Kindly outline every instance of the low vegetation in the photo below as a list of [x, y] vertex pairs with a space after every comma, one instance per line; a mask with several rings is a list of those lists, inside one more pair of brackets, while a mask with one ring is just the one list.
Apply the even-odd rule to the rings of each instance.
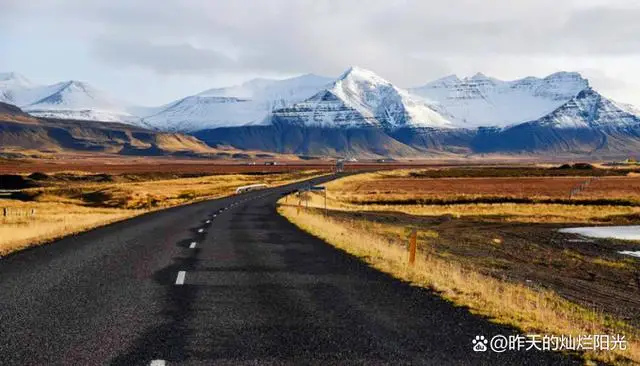
[[[349, 218], [331, 213], [327, 218], [321, 209], [300, 209], [281, 201], [279, 212], [299, 227], [341, 249], [364, 260], [374, 267], [401, 279], [433, 289], [456, 304], [469, 307], [472, 312], [486, 316], [497, 322], [512, 325], [528, 333], [565, 335], [596, 334], [625, 334], [629, 343], [629, 351], [601, 352], [588, 352], [584, 358], [623, 364], [640, 362], [639, 330], [606, 314], [572, 303], [551, 290], [541, 287], [536, 289], [521, 283], [483, 273], [472, 265], [458, 261], [448, 252], [435, 250], [430, 244], [437, 235], [428, 231], [421, 239], [422, 244], [415, 266], [407, 266], [407, 252], [404, 240], [394, 239], [387, 234], [404, 230], [390, 225], [367, 221], [353, 217]], [[502, 239], [496, 238], [486, 246], [503, 246]]]
[[257, 183], [265, 183], [271, 187], [309, 178], [321, 173], [317, 171], [298, 171], [289, 173], [255, 174], [223, 174], [203, 176], [187, 176], [169, 173], [111, 175], [107, 174], [63, 173], [54, 174], [34, 173], [27, 176], [20, 176], [24, 181], [34, 183], [38, 186], [23, 189], [13, 195], [13, 199], [0, 199], [0, 256], [34, 245], [45, 243], [58, 238], [154, 210], [233, 194], [236, 187]]
[[[327, 184], [328, 194], [328, 205], [332, 208], [351, 211], [379, 211], [398, 212], [422, 216], [451, 215], [455, 217], [481, 216], [485, 219], [515, 222], [594, 223], [603, 222], [612, 223], [619, 222], [624, 223], [640, 215], [640, 175], [606, 176], [594, 180], [587, 177], [556, 177], [552, 176], [521, 178], [494, 177], [494, 167], [487, 170], [489, 177], [482, 176], [482, 170], [474, 169], [475, 178], [421, 178], [422, 170], [415, 172], [407, 170], [367, 173], [344, 178]], [[542, 170], [551, 174], [560, 169], [552, 168]], [[410, 178], [413, 173], [420, 178]]]
[[[639, 259], [617, 253], [623, 250], [638, 250], [638, 243], [613, 240], [592, 240], [557, 232], [561, 227], [607, 224], [640, 224], [640, 175], [621, 169], [603, 169], [587, 164], [563, 166], [527, 168], [453, 168], [383, 171], [350, 176], [326, 184], [326, 206], [328, 215], [324, 217], [325, 197], [317, 193], [307, 193], [281, 201], [280, 213], [305, 230], [397, 277], [438, 291], [446, 298], [501, 323], [513, 325], [524, 331], [545, 334], [611, 334], [624, 333], [631, 342], [629, 352], [587, 353], [585, 358], [621, 364], [640, 362], [640, 270]], [[419, 260], [414, 268], [407, 267], [407, 231], [409, 227], [418, 230]], [[297, 206], [309, 207], [298, 212]]]
[[[54, 239], [88, 230], [100, 226], [138, 215], [145, 212], [145, 210], [132, 210], [86, 207], [78, 205], [53, 202], [46, 203], [17, 201], [0, 199], [0, 257], [31, 246], [42, 244]], [[3, 210], [8, 209], [8, 215], [4, 216]]]

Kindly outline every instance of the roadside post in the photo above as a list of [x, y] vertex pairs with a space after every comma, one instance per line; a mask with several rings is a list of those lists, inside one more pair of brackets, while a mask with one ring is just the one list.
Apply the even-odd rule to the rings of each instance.
[[324, 196], [324, 215], [327, 216], [327, 196], [326, 187], [324, 186], [312, 186], [310, 189], [310, 190], [315, 192], [320, 191], [322, 191]]
[[409, 263], [410, 267], [415, 265], [415, 261], [417, 245], [417, 231], [414, 227], [411, 232], [410, 236], [409, 251]]

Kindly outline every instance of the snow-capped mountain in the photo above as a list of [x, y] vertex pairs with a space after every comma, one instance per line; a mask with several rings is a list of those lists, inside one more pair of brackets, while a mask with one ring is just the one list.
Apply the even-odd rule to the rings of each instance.
[[459, 125], [467, 128], [484, 127], [503, 127], [537, 120], [549, 114], [569, 101], [582, 91], [589, 87], [589, 82], [578, 73], [572, 72], [559, 72], [543, 78], [528, 77], [523, 79], [511, 81], [504, 81], [489, 77], [479, 73], [471, 77], [461, 79], [454, 75], [443, 78], [411, 90], [414, 93], [430, 100], [435, 104], [434, 108], [444, 115], [453, 120]]
[[92, 87], [86, 83], [77, 81], [69, 81], [56, 84], [45, 88], [52, 93], [25, 106], [24, 110], [31, 114], [36, 116], [69, 119], [92, 120], [110, 122], [124, 122], [136, 120], [136, 117], [130, 114], [124, 104], [110, 97], [104, 93]]
[[128, 112], [126, 103], [117, 100], [83, 82], [75, 81], [62, 82], [51, 85], [37, 85], [17, 73], [5, 73], [0, 75], [0, 101], [16, 105], [30, 114], [41, 117], [102, 121], [131, 122], [138, 119]]
[[504, 154], [535, 154], [607, 156], [623, 156], [637, 151], [640, 147], [640, 115], [635, 107], [614, 102], [604, 97], [590, 87], [588, 81], [578, 73], [560, 72], [541, 79], [533, 77], [512, 81], [502, 81], [479, 73], [469, 78], [447, 77], [409, 91], [397, 87], [368, 70], [353, 67], [328, 86], [306, 100], [272, 112], [265, 125], [213, 129], [198, 131], [195, 136], [212, 145], [228, 145], [240, 148], [304, 154], [351, 156], [421, 156], [425, 154]]
[[552, 112], [535, 121], [535, 123], [544, 126], [569, 129], [588, 128], [596, 129], [603, 128], [622, 128], [640, 125], [640, 117], [632, 106], [617, 103], [604, 97], [591, 88], [586, 88], [580, 92], [574, 97]]
[[316, 93], [332, 81], [332, 79], [315, 75], [310, 74], [283, 80], [255, 79], [239, 85], [225, 88], [219, 88], [207, 90], [196, 95], [190, 96], [168, 104], [161, 108], [157, 112], [143, 118], [142, 122], [146, 125], [158, 129], [172, 131], [192, 131], [211, 128], [235, 126], [250, 124], [260, 124], [274, 110], [285, 107], [299, 101], [303, 100]]
[[351, 67], [329, 86], [306, 100], [295, 104], [289, 107], [277, 110], [272, 113], [272, 121], [297, 124], [296, 125], [339, 128], [374, 127], [388, 129], [408, 127], [455, 128], [455, 125], [437, 112], [422, 98], [411, 94], [407, 91], [399, 88], [371, 71], [357, 67]]

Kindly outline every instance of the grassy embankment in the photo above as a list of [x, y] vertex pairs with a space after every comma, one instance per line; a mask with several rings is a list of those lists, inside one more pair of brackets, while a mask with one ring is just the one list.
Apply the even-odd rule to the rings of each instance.
[[[635, 270], [637, 261], [631, 258], [623, 260], [595, 257], [562, 248], [538, 248], [537, 244], [527, 244], [526, 234], [516, 233], [524, 237], [523, 244], [514, 242], [514, 248], [509, 248], [511, 239], [507, 236], [477, 235], [477, 231], [489, 231], [484, 227], [478, 229], [477, 224], [496, 223], [509, 223], [503, 233], [509, 234], [510, 223], [530, 223], [621, 222], [632, 220], [638, 209], [634, 206], [600, 205], [596, 207], [570, 204], [422, 204], [398, 205], [380, 202], [386, 195], [371, 190], [376, 180], [385, 180], [382, 185], [390, 189], [390, 179], [407, 176], [410, 172], [371, 173], [345, 178], [328, 184], [330, 216], [326, 218], [319, 209], [302, 210], [299, 214], [295, 207], [280, 203], [279, 212], [301, 228], [339, 248], [361, 258], [376, 268], [417, 285], [432, 288], [454, 303], [469, 307], [472, 312], [487, 316], [497, 322], [512, 325], [528, 333], [567, 335], [624, 333], [629, 341], [629, 350], [610, 352], [587, 352], [584, 358], [621, 364], [640, 362], [640, 330], [610, 314], [569, 301], [544, 283], [545, 277], [541, 275], [542, 286], [531, 286], [515, 273], [526, 262], [514, 263], [512, 250], [535, 249], [529, 253], [531, 262], [548, 272], [579, 269], [602, 270], [612, 277]], [[466, 238], [447, 237], [449, 233], [422, 227], [418, 259], [414, 268], [407, 267], [406, 232], [407, 220], [414, 223], [427, 217], [435, 217], [456, 223], [458, 217], [465, 223], [470, 223]], [[433, 198], [454, 199], [450, 194], [439, 192], [411, 194], [412, 187], [401, 193], [403, 199], [421, 200]], [[322, 207], [324, 202], [320, 195], [311, 195], [309, 207]], [[365, 215], [380, 216], [391, 213], [391, 219], [378, 221], [367, 219]], [[492, 196], [506, 197], [512, 193], [499, 191]], [[540, 189], [540, 198], [554, 197]], [[632, 199], [623, 192], [615, 199]], [[358, 191], [357, 186], [364, 187], [367, 192]], [[588, 193], [603, 198], [592, 191]], [[368, 192], [375, 198], [366, 197]], [[468, 190], [474, 194], [472, 185]], [[475, 221], [465, 221], [468, 217]]]
[[[0, 256], [35, 245], [43, 244], [62, 237], [163, 208], [231, 195], [236, 187], [256, 183], [264, 183], [270, 186], [282, 185], [321, 174], [316, 171], [298, 171], [300, 172], [269, 174], [232, 174], [182, 178], [169, 174], [157, 176], [149, 175], [91, 175], [80, 173], [68, 173], [46, 176], [41, 181], [43, 186], [22, 190], [22, 200], [0, 199]], [[3, 216], [3, 208], [9, 208], [9, 216]], [[35, 209], [35, 215], [31, 215], [31, 209]]]

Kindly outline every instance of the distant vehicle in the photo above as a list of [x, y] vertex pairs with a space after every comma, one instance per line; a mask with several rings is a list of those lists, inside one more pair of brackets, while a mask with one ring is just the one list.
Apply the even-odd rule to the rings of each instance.
[[252, 185], [242, 186], [237, 188], [235, 192], [237, 194], [243, 193], [251, 191], [263, 189], [267, 188], [267, 185], [265, 184], [254, 184]]
[[278, 162], [274, 161], [268, 161], [263, 164], [269, 166], [274, 166], [278, 165]]

